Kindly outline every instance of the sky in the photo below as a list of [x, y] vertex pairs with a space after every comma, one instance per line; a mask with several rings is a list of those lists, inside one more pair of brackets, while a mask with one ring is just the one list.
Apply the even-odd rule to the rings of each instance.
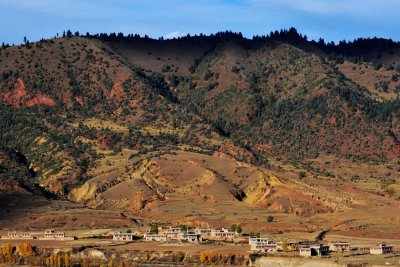
[[189, 34], [193, 35], [202, 33], [207, 34], [228, 30], [240, 32], [245, 36], [250, 38], [254, 35], [265, 35], [271, 31], [293, 27], [310, 39], [318, 39], [322, 37], [327, 41], [352, 40], [359, 37], [382, 37], [400, 41], [400, 14], [400, 0], [0, 0], [0, 43], [18, 44], [23, 42], [25, 35], [29, 41], [36, 41], [42, 38], [51, 38], [68, 29], [82, 33], [120, 32], [147, 35], [154, 38], [164, 37], [171, 38]]

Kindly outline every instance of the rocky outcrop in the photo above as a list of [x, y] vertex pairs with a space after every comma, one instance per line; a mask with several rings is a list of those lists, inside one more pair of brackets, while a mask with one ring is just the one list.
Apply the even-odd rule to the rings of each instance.
[[24, 83], [21, 78], [18, 78], [13, 81], [9, 81], [9, 83], [13, 83], [13, 90], [8, 92], [4, 93], [2, 97], [5, 103], [14, 107], [19, 107], [23, 106], [30, 107], [42, 105], [49, 106], [55, 106], [56, 102], [52, 98], [41, 93], [37, 93], [30, 96], [26, 88]]

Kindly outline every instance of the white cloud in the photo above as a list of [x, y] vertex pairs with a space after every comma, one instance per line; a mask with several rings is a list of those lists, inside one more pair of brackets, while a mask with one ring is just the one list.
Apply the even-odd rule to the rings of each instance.
[[185, 35], [185, 34], [182, 33], [178, 31], [174, 31], [174, 32], [169, 33], [165, 35], [164, 36], [165, 39], [172, 39], [181, 37]]
[[317, 15], [350, 15], [357, 16], [380, 17], [384, 15], [395, 15], [396, 11], [398, 11], [400, 7], [400, 1], [396, 0], [246, 0], [246, 2], [254, 7], [274, 8], [275, 7], [288, 8], [305, 12]]

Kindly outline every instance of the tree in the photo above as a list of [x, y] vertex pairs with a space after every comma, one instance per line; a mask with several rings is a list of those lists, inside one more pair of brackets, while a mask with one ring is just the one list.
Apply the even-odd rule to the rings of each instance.
[[218, 259], [218, 254], [214, 251], [210, 251], [208, 257], [209, 262], [214, 263], [216, 263]]
[[235, 66], [232, 66], [231, 72], [236, 73], [236, 74], [240, 72], [240, 68], [238, 66], [234, 65]]
[[249, 235], [251, 237], [255, 237], [259, 238], [260, 237], [260, 233], [259, 232], [255, 233], [254, 232], [250, 232]]
[[32, 256], [34, 255], [32, 245], [28, 242], [26, 243], [22, 243], [18, 245], [18, 251], [20, 255], [25, 256]]
[[204, 75], [204, 80], [206, 81], [210, 79], [214, 74], [211, 70], [207, 69], [207, 70]]
[[242, 233], [242, 229], [241, 225], [238, 225], [236, 229], [236, 231], [239, 235], [240, 234]]
[[129, 227], [129, 230], [128, 228], [126, 232], [128, 233], [132, 233], [132, 231]]
[[207, 261], [208, 257], [208, 253], [204, 251], [200, 253], [199, 259], [201, 263], [205, 263]]
[[184, 232], [188, 231], [188, 227], [185, 225], [181, 225], [181, 231]]
[[267, 218], [267, 222], [269, 223], [273, 222], [273, 218], [274, 220], [273, 216], [269, 215]]
[[65, 254], [64, 257], [64, 263], [66, 267], [68, 267], [72, 266], [70, 258], [68, 254]]
[[11, 255], [13, 250], [12, 242], [11, 244], [10, 242], [8, 243], [2, 247], [2, 255]]
[[300, 172], [299, 173], [299, 178], [302, 179], [306, 177], [306, 172], [302, 171]]
[[62, 265], [62, 259], [60, 254], [59, 253], [56, 257], [56, 261], [57, 267], [61, 267]]
[[158, 234], [159, 230], [158, 232], [158, 224], [152, 224], [150, 231], [150, 233], [154, 234]]
[[49, 264], [50, 266], [54, 266], [55, 265], [54, 262], [55, 264], [55, 259], [53, 254], [51, 254], [49, 258]]

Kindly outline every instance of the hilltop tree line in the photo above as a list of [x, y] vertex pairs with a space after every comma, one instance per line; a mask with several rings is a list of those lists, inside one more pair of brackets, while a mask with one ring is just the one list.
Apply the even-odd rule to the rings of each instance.
[[[374, 49], [378, 51], [387, 51], [392, 52], [395, 48], [399, 47], [399, 42], [396, 42], [391, 39], [386, 39], [375, 37], [371, 38], [358, 38], [352, 41], [341, 40], [337, 43], [332, 41], [328, 42], [321, 38], [317, 40], [310, 40], [311, 43], [325, 52], [340, 55], [344, 55], [350, 57], [361, 57], [370, 51]], [[205, 40], [209, 41], [248, 40], [256, 42], [254, 43], [279, 41], [291, 44], [297, 44], [308, 41], [308, 37], [299, 33], [295, 27], [290, 27], [292, 28], [272, 31], [268, 34], [264, 35], [256, 35], [249, 39], [246, 39], [241, 32], [223, 31], [208, 35], [202, 33], [193, 35], [189, 34], [180, 37], [172, 38], [176, 40], [184, 41], [190, 39], [194, 41]], [[88, 32], [84, 33], [77, 31], [74, 32], [68, 29], [59, 36], [58, 32], [54, 38], [62, 37], [65, 38], [78, 37], [95, 38], [106, 41], [119, 42], [127, 42], [137, 40], [157, 40], [146, 35], [140, 36], [142, 35], [130, 33], [126, 35], [122, 32], [114, 33], [102, 33], [92, 34]], [[27, 37], [23, 37], [23, 43], [28, 46], [30, 43]], [[11, 46], [9, 44], [2, 42], [2, 48], [4, 49]], [[159, 37], [158, 41], [164, 41], [164, 37]], [[41, 39], [40, 42], [43, 42], [47, 40]]]

